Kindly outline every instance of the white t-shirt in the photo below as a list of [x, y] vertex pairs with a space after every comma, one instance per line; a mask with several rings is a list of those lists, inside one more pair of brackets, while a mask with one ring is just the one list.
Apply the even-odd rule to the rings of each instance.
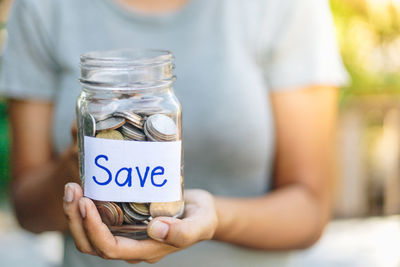
[[[328, 0], [191, 0], [179, 11], [164, 15], [146, 15], [125, 10], [111, 0], [15, 0], [8, 27], [9, 39], [4, 55], [0, 78], [0, 92], [7, 97], [26, 99], [40, 99], [54, 102], [53, 142], [55, 150], [59, 153], [71, 143], [70, 128], [75, 116], [75, 101], [81, 90], [77, 80], [79, 76], [79, 55], [87, 51], [123, 48], [156, 48], [172, 50], [176, 58], [176, 71], [178, 79], [175, 85], [175, 91], [183, 106], [183, 139], [185, 151], [185, 188], [203, 188], [214, 194], [230, 196], [256, 196], [267, 193], [271, 179], [275, 142], [272, 111], [269, 98], [270, 92], [317, 84], [324, 85], [341, 85], [347, 78], [336, 43], [332, 18]], [[169, 256], [155, 266], [287, 266], [290, 258], [287, 253], [270, 253], [248, 249], [209, 240]], [[105, 261], [97, 257], [81, 254], [76, 250], [71, 237], [66, 237], [65, 248], [65, 266], [125, 266], [124, 262]]]

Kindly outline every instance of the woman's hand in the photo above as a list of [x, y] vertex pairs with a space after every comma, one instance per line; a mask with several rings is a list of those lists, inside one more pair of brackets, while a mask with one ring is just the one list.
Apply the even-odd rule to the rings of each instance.
[[212, 238], [217, 227], [218, 221], [213, 196], [208, 192], [201, 190], [185, 190], [185, 210], [183, 219], [179, 219], [167, 217], [158, 217], [153, 219], [149, 224], [147, 230], [148, 234], [152, 239], [139, 241], [119, 236], [113, 236], [106, 225], [102, 221], [93, 201], [84, 197], [81, 187], [77, 184], [73, 183], [68, 183], [65, 188], [64, 203], [64, 211], [67, 218], [68, 224], [78, 250], [87, 254], [97, 255], [106, 259], [115, 259], [124, 260], [130, 263], [137, 263], [143, 261], [153, 263], [158, 261], [167, 255], [192, 245], [203, 240], [207, 240]]

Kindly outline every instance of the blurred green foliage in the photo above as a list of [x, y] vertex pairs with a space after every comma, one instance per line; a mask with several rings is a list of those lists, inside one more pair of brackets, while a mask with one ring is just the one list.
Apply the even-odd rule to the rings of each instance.
[[344, 98], [349, 95], [370, 94], [400, 94], [400, 0], [331, 0], [332, 11], [334, 15], [337, 33], [342, 53], [343, 60], [353, 81], [344, 90]]
[[0, 100], [0, 200], [6, 196], [8, 187], [9, 177], [9, 131], [7, 117], [7, 109], [5, 100]]

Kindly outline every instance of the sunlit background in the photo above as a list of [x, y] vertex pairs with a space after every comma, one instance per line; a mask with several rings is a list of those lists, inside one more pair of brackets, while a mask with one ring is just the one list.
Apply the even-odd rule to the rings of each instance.
[[[305, 251], [293, 253], [293, 266], [325, 266], [400, 267], [400, 199], [400, 0], [331, 0], [340, 45], [344, 62], [352, 79], [351, 83], [341, 90], [340, 105], [340, 116], [337, 139], [337, 199], [335, 203], [335, 220], [329, 224], [323, 237], [314, 247]], [[15, 221], [7, 198], [7, 185], [9, 181], [9, 134], [6, 103], [0, 98], [0, 266], [58, 266], [62, 257], [62, 239], [57, 233], [46, 233], [37, 236], [21, 230]], [[1, 45], [6, 37], [5, 25], [7, 10], [11, 0], [0, 0], [0, 56]]]

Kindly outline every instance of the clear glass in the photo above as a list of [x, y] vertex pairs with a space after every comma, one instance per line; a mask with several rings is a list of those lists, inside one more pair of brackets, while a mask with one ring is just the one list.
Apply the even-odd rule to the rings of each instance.
[[[84, 183], [85, 164], [84, 136], [100, 138], [123, 140], [127, 142], [168, 142], [182, 140], [181, 113], [181, 106], [173, 91], [174, 73], [173, 57], [170, 52], [159, 50], [120, 50], [118, 51], [107, 51], [91, 52], [81, 56], [81, 77], [82, 91], [77, 101], [77, 120], [78, 130], [80, 175], [83, 187]], [[130, 203], [99, 201], [94, 200], [104, 223], [108, 225], [113, 234], [138, 239], [148, 238], [146, 231], [147, 225], [154, 217], [163, 216], [180, 217], [183, 213], [184, 206], [183, 197], [183, 152], [181, 158], [181, 197], [179, 201], [172, 202], [142, 203]], [[156, 125], [161, 122], [171, 127], [165, 133]]]

